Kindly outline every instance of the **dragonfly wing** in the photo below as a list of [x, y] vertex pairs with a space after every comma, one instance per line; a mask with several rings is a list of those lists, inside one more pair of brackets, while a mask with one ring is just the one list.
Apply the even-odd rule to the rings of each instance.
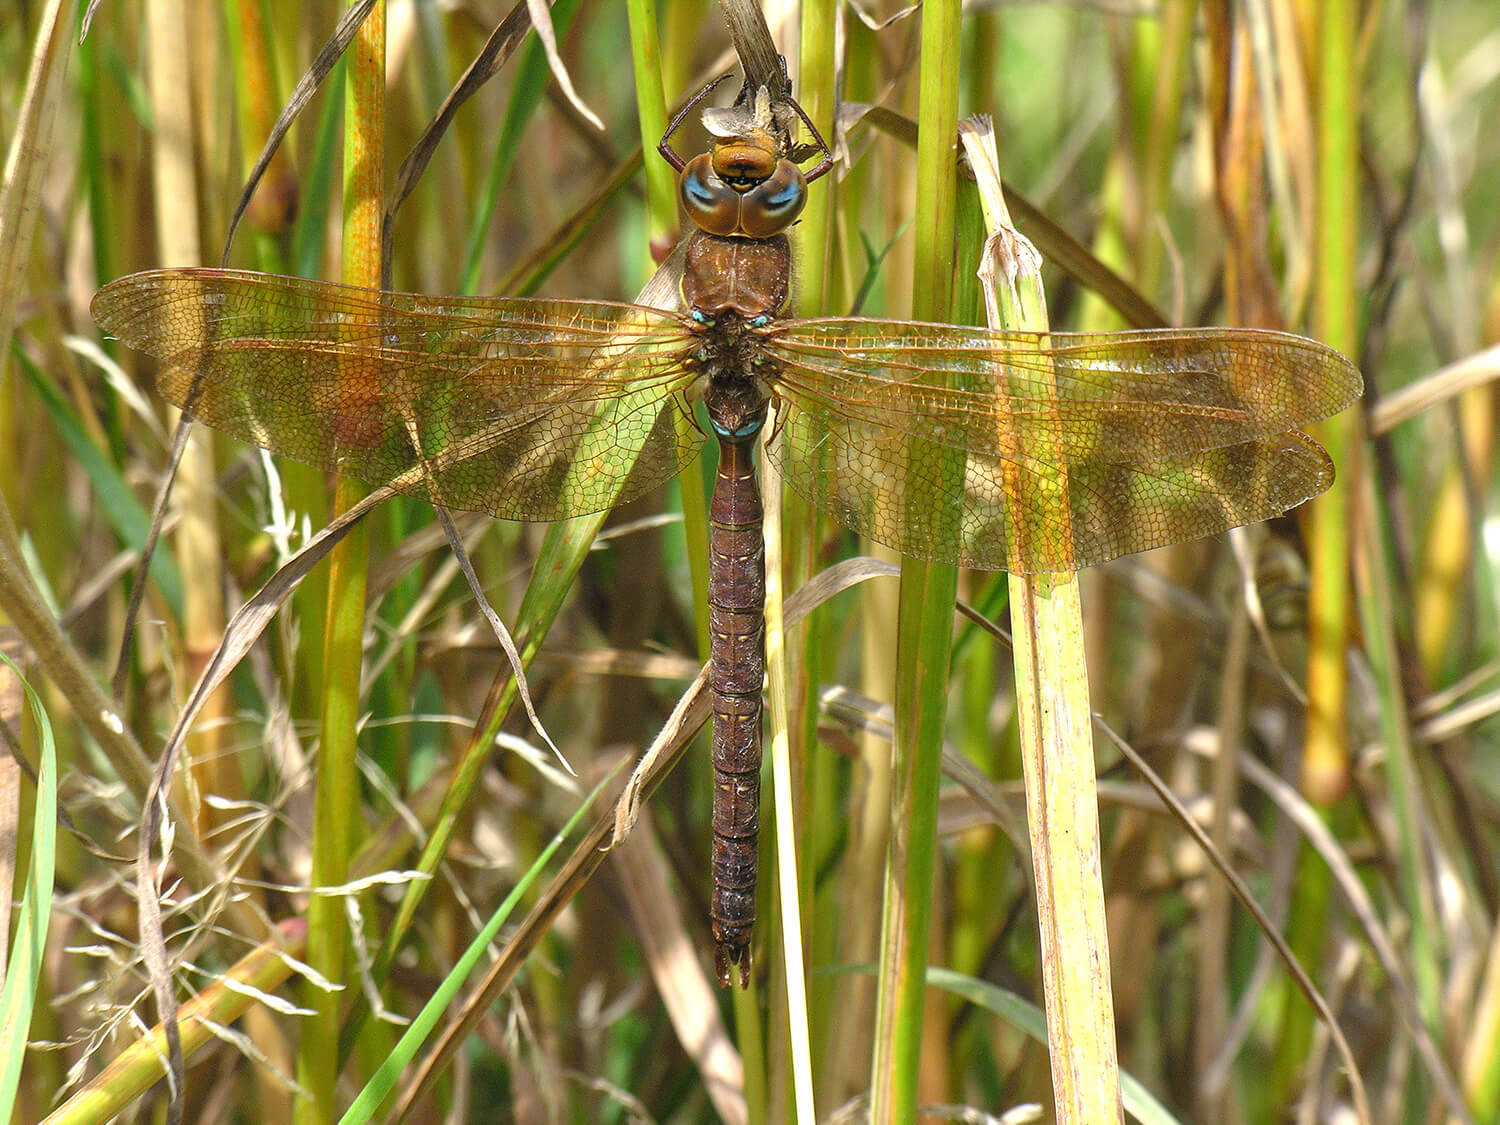
[[164, 397], [210, 426], [289, 457], [451, 506], [519, 520], [553, 520], [602, 510], [653, 489], [694, 459], [702, 443], [684, 395], [690, 379], [680, 361], [691, 345], [676, 315], [637, 306], [563, 301], [433, 297], [372, 291], [310, 280], [219, 270], [168, 270], [132, 275], [103, 287], [92, 305], [97, 322], [128, 345], [162, 361], [157, 383]]
[[[1029, 572], [1064, 572], [1278, 515], [1328, 488], [1334, 469], [1322, 446], [1289, 426], [1348, 404], [1360, 389], [1358, 372], [1335, 352], [1295, 337], [1261, 333], [1122, 333], [1068, 338], [1054, 352], [1035, 336], [921, 325], [820, 321], [795, 323], [769, 346], [782, 368], [771, 384], [782, 406], [770, 455], [793, 489], [848, 527], [910, 556], [971, 567]], [[1271, 353], [1292, 355], [1295, 374], [1268, 372], [1287, 385], [1240, 395], [1220, 373], [1270, 362]], [[1049, 363], [1057, 363], [1058, 394], [1049, 398], [1045, 379]], [[1222, 359], [1211, 369], [1200, 357], [1219, 350]], [[905, 336], [889, 340], [877, 334], [886, 327]]]
[[1151, 461], [1187, 452], [1236, 445], [1305, 426], [1348, 407], [1363, 392], [1360, 372], [1344, 356], [1320, 343], [1287, 333], [1234, 329], [1190, 329], [1042, 335], [971, 327], [845, 318], [791, 322], [772, 333], [768, 345], [780, 364], [787, 397], [818, 400], [852, 417], [960, 450], [1082, 463], [1102, 461]]

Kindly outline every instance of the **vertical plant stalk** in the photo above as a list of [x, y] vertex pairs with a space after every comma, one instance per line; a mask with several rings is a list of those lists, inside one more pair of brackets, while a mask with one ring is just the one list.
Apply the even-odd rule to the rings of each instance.
[[764, 497], [764, 537], [767, 548], [765, 620], [767, 687], [771, 738], [769, 744], [773, 781], [771, 793], [774, 808], [776, 867], [785, 979], [787, 1025], [791, 1062], [791, 1083], [797, 1121], [817, 1122], [812, 1077], [812, 1058], [806, 968], [803, 944], [803, 909], [797, 857], [798, 825], [789, 728], [787, 667], [783, 607], [784, 567], [779, 545], [782, 541], [784, 489], [768, 457], [760, 457]]
[[[906, 559], [902, 560], [898, 625], [891, 813], [871, 1091], [871, 1121], [913, 1121], [918, 1100], [928, 952], [936, 858], [937, 803], [954, 605], [957, 592], [957, 568]], [[953, 287], [957, 111], [961, 16], [958, 0], [944, 0], [925, 5], [921, 33], [913, 314], [916, 320], [941, 321], [949, 316]]]
[[[1087, 671], [1077, 576], [1070, 574], [1010, 575], [1017, 709], [1036, 890], [1043, 979], [1056, 1118], [1060, 1125], [1102, 1125], [1123, 1120], [1110, 977]], [[966, 126], [962, 135], [979, 183], [991, 239], [981, 272], [990, 326], [997, 329], [1045, 332], [1049, 329], [1038, 253], [1012, 229], [1000, 186], [992, 135]], [[1041, 496], [1027, 496], [1018, 485], [1007, 487], [1014, 536], [1023, 541], [1033, 511], [1038, 504], [1061, 504], [1063, 511], [1046, 513], [1054, 519], [1067, 516], [1068, 483], [1060, 470]], [[1030, 450], [1028, 457], [1046, 462], [1044, 451]]]
[[[784, 731], [792, 802], [799, 819], [796, 833], [778, 809], [775, 838], [779, 849], [784, 835], [800, 855], [798, 888], [809, 959], [816, 964], [838, 960], [839, 952], [827, 938], [851, 931], [866, 936], [863, 963], [873, 959], [873, 925], [841, 925], [839, 893], [818, 895], [816, 878], [831, 850], [843, 844], [845, 786], [838, 783], [841, 766], [836, 755], [822, 752], [817, 737], [819, 686], [830, 678], [836, 643], [830, 630], [809, 627], [793, 632], [783, 668], [768, 659], [772, 707], [771, 740], [773, 769], [778, 768]], [[805, 1028], [815, 1057], [827, 1061], [820, 1076], [824, 1092], [838, 1090], [838, 1071], [851, 1073], [855, 1083], [864, 1084], [861, 1061], [868, 1057], [868, 1037], [873, 1015], [874, 982], [861, 973], [807, 979]], [[792, 230], [796, 268], [793, 296], [795, 315], [809, 317], [848, 311], [835, 278], [833, 255], [840, 178], [836, 169], [812, 186], [801, 220]], [[835, 34], [838, 16], [835, 0], [803, 0], [794, 95], [828, 144], [836, 144], [837, 72]], [[784, 588], [799, 589], [817, 570], [817, 555], [831, 525], [827, 517], [763, 471], [768, 512], [777, 505], [794, 534], [782, 542], [776, 585], [768, 585], [768, 600]], [[787, 909], [789, 891], [782, 887], [782, 926], [795, 916]], [[874, 919], [878, 896], [867, 897], [866, 917]], [[767, 637], [784, 641], [767, 615]], [[777, 691], [785, 693], [787, 708], [778, 718]], [[788, 961], [789, 993], [795, 968]], [[862, 996], [863, 1012], [850, 1004]], [[797, 139], [812, 143], [804, 128]], [[779, 806], [781, 777], [774, 783]]]
[[[1310, 535], [1311, 586], [1309, 604], [1308, 711], [1301, 788], [1314, 802], [1328, 802], [1342, 795], [1348, 784], [1346, 649], [1350, 632], [1350, 590], [1351, 498], [1360, 475], [1360, 415], [1354, 410], [1320, 425], [1315, 432], [1338, 467], [1339, 476], [1329, 491], [1312, 503]], [[1354, 277], [1358, 221], [1357, 80], [1355, 66], [1356, 10], [1351, 0], [1329, 0], [1317, 6], [1317, 186], [1315, 328], [1319, 339], [1347, 354], [1355, 354], [1358, 342]]]
[[[153, 0], [149, 7], [148, 83], [155, 120], [152, 162], [153, 204], [157, 216], [158, 261], [167, 267], [200, 265], [203, 257], [196, 202], [198, 198], [190, 85], [182, 60], [190, 57], [186, 7], [177, 0]], [[184, 645], [187, 664], [180, 677], [182, 684], [195, 683], [222, 636], [226, 618], [218, 579], [223, 555], [217, 524], [213, 435], [203, 427], [194, 427], [182, 458], [176, 485], [183, 516], [173, 537], [184, 577]], [[242, 797], [233, 771], [237, 760], [226, 751], [227, 720], [233, 708], [226, 689], [215, 692], [203, 710], [199, 731], [188, 740], [186, 761], [193, 788], [186, 801], [195, 818], [195, 833], [201, 840], [210, 837], [214, 823], [202, 795], [215, 793], [233, 801]]]
[[[344, 884], [357, 843], [356, 828], [362, 821], [356, 760], [356, 744], [368, 556], [367, 534], [363, 522], [331, 553], [311, 878], [315, 887]], [[377, 2], [353, 43], [347, 58], [344, 163], [345, 192], [342, 279], [349, 284], [379, 286], [383, 176], [385, 5]], [[298, 1101], [298, 1121], [310, 1125], [334, 1120], [339, 1053], [339, 1018], [343, 994], [309, 986], [306, 1002], [315, 1014], [304, 1020], [297, 1077], [310, 1096]], [[339, 983], [346, 977], [347, 939], [343, 897], [316, 895], [309, 904], [308, 961], [325, 979]], [[335, 494], [335, 516], [358, 500], [361, 485], [339, 476]], [[346, 372], [347, 385], [340, 393], [354, 398], [362, 381], [377, 378], [377, 373], [356, 365]]]

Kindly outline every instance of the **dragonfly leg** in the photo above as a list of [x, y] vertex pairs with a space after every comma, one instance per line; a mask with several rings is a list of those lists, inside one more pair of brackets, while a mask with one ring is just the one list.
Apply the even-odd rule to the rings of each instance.
[[666, 132], [658, 146], [658, 151], [679, 175], [687, 164], [671, 145], [670, 139], [691, 111], [709, 96], [720, 85], [734, 75], [730, 72], [722, 75], [710, 82], [679, 110], [669, 124]]

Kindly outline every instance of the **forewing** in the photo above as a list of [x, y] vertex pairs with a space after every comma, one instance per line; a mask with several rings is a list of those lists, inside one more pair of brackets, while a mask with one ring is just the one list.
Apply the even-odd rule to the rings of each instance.
[[847, 318], [800, 321], [771, 332], [768, 346], [779, 363], [786, 396], [801, 403], [815, 401], [856, 420], [970, 452], [993, 453], [1009, 442], [1024, 456], [1084, 461], [1152, 461], [1192, 451], [1240, 444], [1301, 427], [1342, 410], [1359, 397], [1363, 384], [1358, 370], [1340, 353], [1314, 341], [1287, 333], [1232, 329], [1188, 329], [1079, 334], [1006, 333], [970, 327]]
[[691, 378], [681, 365], [692, 344], [676, 315], [632, 305], [565, 301], [435, 297], [386, 293], [309, 280], [233, 271], [167, 270], [131, 275], [101, 288], [92, 307], [102, 328], [162, 363], [157, 385], [165, 398], [215, 429], [295, 459], [451, 506], [517, 519], [547, 521], [599, 511], [655, 488], [693, 459], [702, 443], [684, 396]]
[[1361, 388], [1357, 369], [1322, 345], [1277, 333], [1217, 331], [1050, 336], [1051, 349], [1037, 336], [938, 326], [856, 321], [795, 323], [770, 346], [782, 369], [772, 383], [784, 416], [769, 453], [793, 489], [852, 529], [913, 557], [986, 569], [1049, 573], [1076, 569], [1278, 515], [1326, 489], [1334, 477], [1331, 461], [1316, 441], [1288, 428], [1344, 407]]

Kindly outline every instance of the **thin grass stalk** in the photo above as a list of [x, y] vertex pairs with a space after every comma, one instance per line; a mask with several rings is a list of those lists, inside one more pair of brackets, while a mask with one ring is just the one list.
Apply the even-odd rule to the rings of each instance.
[[[803, 932], [814, 964], [831, 960], [837, 952], [826, 939], [839, 933], [835, 895], [817, 896], [814, 880], [841, 834], [843, 792], [836, 755], [818, 751], [818, 685], [828, 681], [834, 646], [830, 629], [805, 628], [798, 631], [787, 658], [785, 689], [794, 701], [788, 721], [801, 830], [795, 837], [802, 854], [800, 892], [806, 911]], [[802, 318], [823, 315], [838, 309], [833, 284], [832, 252], [839, 172], [833, 171], [810, 187], [808, 205], [793, 232], [796, 256], [795, 311]], [[833, 0], [808, 0], [801, 5], [800, 46], [794, 94], [827, 143], [833, 143], [836, 101], [835, 30], [838, 14]], [[788, 525], [795, 532], [783, 545], [785, 565], [781, 578], [794, 590], [812, 576], [829, 524], [825, 516], [794, 493], [776, 486]], [[821, 976], [810, 981], [814, 1041], [822, 1058], [828, 1058], [828, 1036], [848, 1032], [833, 997], [852, 984], [853, 978]], [[804, 130], [799, 139], [812, 143]], [[855, 987], [869, 985], [861, 978]]]
[[[1335, 462], [1339, 475], [1331, 489], [1309, 505], [1309, 563], [1307, 709], [1300, 789], [1313, 804], [1330, 805], [1346, 792], [1351, 776], [1347, 738], [1347, 651], [1350, 635], [1350, 544], [1356, 529], [1350, 515], [1360, 476], [1359, 418], [1352, 412], [1312, 428]], [[1350, 0], [1314, 5], [1311, 26], [1317, 106], [1314, 271], [1314, 329], [1323, 341], [1348, 354], [1356, 353], [1358, 341], [1354, 296], [1355, 241], [1358, 228], [1357, 95], [1354, 52], [1356, 15]], [[1288, 931], [1290, 945], [1303, 965], [1322, 963], [1332, 898], [1332, 878], [1325, 865], [1310, 852], [1301, 854]], [[1314, 1015], [1293, 989], [1283, 990], [1281, 1026], [1269, 1072], [1270, 1105], [1290, 1105], [1307, 1082], [1306, 1064], [1314, 1033]]]
[[1423, 782], [1416, 761], [1411, 722], [1402, 681], [1401, 659], [1395, 632], [1395, 597], [1383, 548], [1384, 536], [1377, 534], [1378, 521], [1373, 482], [1366, 475], [1355, 483], [1359, 489], [1361, 533], [1354, 560], [1364, 650], [1374, 682], [1389, 799], [1396, 830], [1397, 881], [1402, 915], [1409, 927], [1408, 965], [1424, 1022], [1438, 1041], [1444, 1040], [1444, 983], [1439, 954], [1446, 944], [1429, 871], [1432, 858], [1424, 825], [1433, 821], [1423, 794]]
[[1156, 81], [1152, 89], [1142, 154], [1142, 196], [1139, 228], [1135, 233], [1138, 265], [1134, 277], [1139, 288], [1150, 297], [1156, 293], [1166, 244], [1159, 221], [1164, 216], [1176, 150], [1181, 131], [1182, 106], [1197, 24], [1198, 0], [1171, 0], [1162, 7], [1160, 35], [1153, 58]]
[[[828, 630], [806, 628], [795, 631], [790, 649], [770, 613], [771, 598], [781, 599], [785, 587], [797, 589], [815, 572], [818, 547], [824, 542], [828, 523], [821, 513], [783, 486], [765, 458], [761, 460], [767, 516], [776, 508], [779, 526], [793, 529], [791, 536], [778, 536], [768, 564], [768, 678], [778, 881], [776, 916], [783, 934], [786, 1005], [776, 1014], [786, 1019], [786, 1032], [769, 1034], [770, 1052], [789, 1050], [792, 1091], [800, 1120], [812, 1120], [811, 1062], [803, 1062], [804, 1054], [827, 1061], [827, 1036], [842, 1024], [831, 996], [845, 981], [824, 976], [808, 977], [801, 958], [820, 964], [834, 953], [818, 938], [838, 931], [830, 913], [837, 904], [816, 894], [816, 877], [839, 830], [842, 789], [836, 782], [838, 764], [834, 755], [817, 752], [817, 685], [826, 681], [831, 639]], [[796, 256], [792, 299], [796, 316], [818, 316], [830, 310], [829, 257], [838, 184], [835, 172], [810, 185], [807, 209], [791, 232]], [[834, 35], [837, 7], [828, 0], [813, 0], [802, 5], [793, 94], [827, 141], [832, 136], [835, 98]], [[796, 139], [811, 145], [811, 134], [799, 128]], [[778, 662], [771, 662], [771, 637], [776, 637]], [[794, 887], [786, 882], [794, 873], [800, 882]], [[768, 549], [774, 540], [767, 521]]]
[[[1010, 856], [995, 825], [983, 825], [956, 837], [946, 866], [949, 890], [943, 913], [947, 928], [934, 927], [934, 940], [946, 939], [931, 954], [930, 961], [982, 976], [993, 938], [1003, 925], [1003, 898], [1017, 886], [1010, 878]], [[956, 633], [949, 665], [955, 716], [945, 739], [987, 777], [1015, 776], [1019, 769], [1002, 775], [1000, 759], [1006, 743], [991, 736], [990, 708], [995, 698], [995, 662], [999, 655], [998, 645], [973, 643], [978, 629], [966, 621]], [[957, 183], [955, 226], [957, 257], [951, 320], [958, 324], [978, 324], [984, 320], [978, 270], [963, 269], [961, 264], [981, 262], [987, 239], [982, 203], [974, 180], [964, 176]], [[984, 1035], [973, 1022], [959, 1036], [945, 1031], [946, 1081], [949, 1092], [965, 1091], [976, 1087], [970, 1068], [972, 1045]], [[958, 998], [931, 990], [928, 1003], [929, 1021], [952, 1028], [963, 1026], [965, 1003]], [[1002, 573], [961, 572], [961, 595], [972, 604], [985, 601], [984, 592], [1005, 581]], [[975, 41], [971, 32], [964, 49]]]
[[[1087, 667], [1077, 575], [1070, 573], [1009, 576], [1019, 728], [1037, 901], [1043, 983], [1056, 1118], [1060, 1125], [1100, 1125], [1123, 1120], [1110, 976]], [[991, 328], [1046, 333], [1049, 326], [1037, 252], [1013, 230], [998, 185], [993, 143], [965, 132], [965, 142], [976, 170], [995, 246], [993, 264], [1006, 266], [1006, 274], [987, 277], [986, 298]], [[1016, 482], [1008, 482], [1013, 534], [1023, 542], [1038, 503], [1067, 504], [1068, 483], [1060, 470], [1044, 496], [1029, 497]], [[1067, 520], [1067, 508], [1044, 513], [1051, 520]]]
[[[911, 1121], [919, 1099], [921, 1048], [926, 1002], [925, 976], [936, 871], [937, 806], [957, 569], [908, 559], [902, 561], [898, 622], [891, 832], [883, 916], [875, 1049], [871, 1081], [871, 1121]], [[925, 5], [921, 33], [913, 317], [918, 320], [943, 321], [949, 316], [953, 286], [957, 111], [961, 14], [957, 0]], [[907, 503], [933, 503], [910, 480]]]
[[[878, 957], [890, 820], [891, 748], [889, 734], [855, 731], [856, 756], [848, 771], [848, 832], [831, 904], [835, 962], [846, 965], [872, 965]], [[877, 280], [867, 275], [878, 268], [881, 292], [906, 286], [888, 281], [910, 276], [910, 269], [887, 260], [875, 264], [864, 250], [860, 232], [868, 225], [881, 233], [903, 229], [910, 215], [906, 197], [912, 178], [910, 164], [901, 158], [877, 160], [878, 149], [839, 186], [836, 276], [842, 285], [842, 298], [832, 308], [841, 313], [872, 311], [869, 293], [856, 310], [851, 292], [859, 285]], [[875, 1034], [878, 981], [873, 974], [847, 973], [835, 977], [836, 992], [829, 1008], [829, 1064], [823, 1070], [828, 1102], [839, 1104], [867, 1087]], [[891, 635], [896, 617], [898, 585], [887, 581], [862, 582], [853, 594], [858, 684], [869, 698], [888, 698], [895, 679]], [[856, 20], [850, 22], [844, 73], [845, 91], [852, 100], [875, 100], [884, 75], [870, 32]], [[842, 674], [837, 662], [846, 639], [831, 630], [818, 630], [827, 635], [831, 672], [821, 683]], [[861, 553], [897, 563], [897, 554], [867, 538], [860, 542]], [[896, 315], [910, 311], [876, 304], [881, 313]], [[905, 255], [910, 247], [903, 237], [891, 255]], [[820, 747], [818, 758], [833, 757]]]
[[[155, 215], [172, 218], [157, 224], [157, 259], [164, 267], [196, 266], [205, 260], [195, 202], [199, 198], [189, 72], [180, 60], [192, 56], [188, 43], [188, 9], [177, 0], [153, 0], [149, 7], [148, 82], [156, 127], [153, 139], [152, 182]], [[175, 481], [182, 517], [172, 538], [184, 578], [184, 667], [180, 682], [191, 685], [223, 636], [225, 614], [218, 574], [223, 554], [217, 523], [217, 493], [213, 435], [205, 427], [194, 427]], [[186, 761], [194, 790], [187, 795], [199, 839], [209, 839], [216, 821], [202, 800], [206, 795], [221, 795], [233, 801], [243, 796], [225, 740], [233, 700], [227, 689], [220, 688], [204, 706], [198, 731], [188, 739]]]
[[[330, 198], [336, 187], [342, 111], [347, 86], [345, 66], [336, 66], [325, 85], [324, 103], [317, 121], [314, 141], [308, 148], [304, 173], [297, 187], [297, 217], [286, 241], [290, 273], [312, 278], [321, 275]], [[290, 707], [295, 714], [315, 714], [320, 712], [330, 575], [327, 568], [315, 566], [292, 596], [291, 612], [296, 622], [296, 648], [284, 662]], [[304, 514], [308, 527], [323, 527], [331, 518], [327, 476], [310, 466], [283, 458], [277, 463], [287, 510]], [[243, 173], [248, 174], [264, 135], [242, 144]], [[276, 58], [275, 41], [265, 46], [266, 55]], [[262, 259], [259, 268], [268, 268], [270, 263]]]
[[[1315, 802], [1330, 802], [1345, 793], [1349, 782], [1346, 651], [1351, 631], [1350, 581], [1351, 498], [1360, 475], [1360, 418], [1356, 410], [1318, 426], [1315, 432], [1337, 464], [1340, 476], [1329, 491], [1312, 503], [1309, 527], [1311, 579], [1309, 614], [1308, 712], [1302, 774], [1302, 789]], [[1356, 306], [1356, 242], [1359, 223], [1358, 185], [1358, 83], [1355, 48], [1357, 13], [1353, 0], [1328, 0], [1317, 5], [1317, 210], [1315, 256], [1315, 331], [1320, 340], [1349, 355], [1356, 354], [1359, 342]]]
[[[1194, 1092], [1196, 1110], [1202, 1120], [1233, 1120], [1235, 1095], [1226, 1083], [1211, 1089], [1207, 1078], [1223, 1045], [1229, 1022], [1231, 987], [1230, 944], [1233, 901], [1227, 880], [1210, 876], [1205, 882], [1196, 955], [1195, 1009], [1199, 1018], [1192, 1049], [1197, 1077]], [[1232, 815], [1238, 806], [1239, 764], [1244, 731], [1251, 621], [1246, 599], [1238, 596], [1231, 607], [1218, 696], [1217, 719], [1218, 741], [1211, 768], [1212, 813], [1209, 834], [1219, 854], [1233, 854]]]
[[627, 6], [636, 101], [644, 162], [649, 235], [652, 243], [667, 236], [678, 228], [676, 179], [671, 166], [652, 153], [665, 134], [667, 125], [666, 96], [662, 82], [657, 6], [654, 0], [629, 0]]
[[786, 986], [786, 1011], [792, 1094], [798, 1122], [816, 1122], [806, 964], [803, 945], [804, 917], [799, 876], [797, 807], [789, 729], [786, 652], [783, 617], [782, 501], [783, 491], [768, 458], [761, 459], [764, 488], [764, 535], [767, 551], [765, 614], [766, 660], [769, 705], [770, 753], [773, 781], [771, 788], [775, 819], [776, 882]]
[[[311, 880], [315, 887], [345, 883], [363, 819], [356, 757], [369, 538], [362, 523], [330, 555], [328, 611], [313, 834]], [[377, 2], [353, 43], [346, 61], [345, 195], [342, 278], [347, 283], [376, 287], [380, 284], [381, 215], [383, 204], [385, 5]], [[305, 1018], [298, 1055], [298, 1079], [310, 1096], [297, 1102], [297, 1121], [310, 1125], [334, 1120], [339, 1059], [339, 1016], [344, 1005], [341, 993], [309, 985], [305, 1004], [315, 1013]], [[314, 896], [309, 904], [308, 961], [328, 981], [345, 981], [348, 937], [342, 896]], [[333, 511], [341, 513], [357, 501], [364, 487], [348, 478], [338, 478]], [[347, 373], [352, 389], [375, 374], [357, 366]]]

